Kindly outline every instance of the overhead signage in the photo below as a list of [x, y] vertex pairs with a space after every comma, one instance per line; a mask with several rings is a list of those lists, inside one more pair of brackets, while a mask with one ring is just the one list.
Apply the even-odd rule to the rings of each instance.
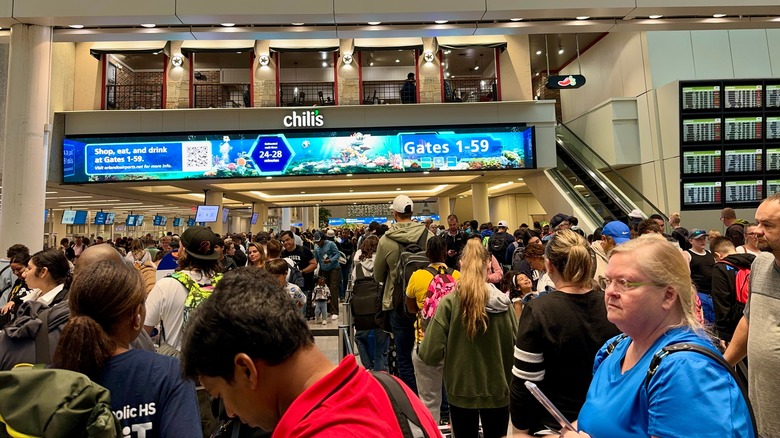
[[546, 88], [551, 89], [574, 89], [582, 87], [586, 82], [586, 78], [582, 75], [567, 75], [561, 76], [555, 75], [557, 76], [548, 76], [546, 84]]
[[147, 135], [121, 138], [113, 137], [69, 137], [64, 140], [63, 150], [73, 151], [63, 162], [63, 183], [153, 180], [172, 180], [274, 176], [329, 175], [420, 172], [425, 171], [479, 171], [535, 168], [533, 127], [514, 124], [420, 129], [380, 129], [365, 131], [344, 130], [334, 131], [294, 131], [279, 133], [258, 132], [248, 133], [172, 135]]

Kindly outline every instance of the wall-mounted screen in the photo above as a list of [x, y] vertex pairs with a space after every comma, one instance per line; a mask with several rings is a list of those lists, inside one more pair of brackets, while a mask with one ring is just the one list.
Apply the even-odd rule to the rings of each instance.
[[765, 88], [766, 88], [766, 108], [776, 108], [780, 107], [780, 85], [771, 85], [767, 84]]
[[252, 225], [256, 224], [258, 219], [259, 213], [255, 212], [254, 212], [251, 217], [250, 222], [251, 226]]
[[780, 192], [780, 179], [773, 179], [771, 180], [767, 180], [766, 187], [766, 196], [768, 197]]
[[714, 86], [705, 86], [683, 87], [682, 90], [682, 110], [699, 110], [720, 109], [720, 86], [716, 85]]
[[187, 221], [187, 227], [189, 227], [194, 226], [196, 222], [194, 218], [189, 218]]
[[144, 215], [136, 215], [136, 221], [135, 225], [137, 226], [141, 226], [143, 225]]
[[716, 181], [712, 182], [701, 182], [683, 183], [683, 204], [687, 206], [695, 206], [721, 204], [722, 200], [722, 185], [720, 181]]
[[161, 226], [166, 226], [167, 224], [167, 220], [168, 220], [166, 216], [162, 216]]
[[761, 108], [763, 104], [763, 87], [760, 83], [756, 85], [729, 85], [724, 87], [724, 106], [726, 109], [749, 108]]
[[522, 124], [472, 126], [354, 130], [347, 129], [264, 133], [187, 134], [183, 135], [118, 137], [68, 137], [63, 142], [63, 179], [65, 183], [83, 183], [107, 181], [168, 180], [307, 175], [341, 175], [349, 173], [397, 173], [427, 171], [479, 171], [535, 168], [534, 128]]
[[759, 172], [763, 170], [763, 149], [748, 149], [744, 150], [725, 150], [725, 172], [729, 173], [734, 172]]
[[173, 220], [173, 226], [176, 227], [180, 227], [182, 224], [183, 218], [179, 217], [175, 217]]
[[74, 225], [85, 225], [87, 221], [88, 211], [84, 210], [76, 210], [73, 222]]
[[64, 210], [63, 213], [61, 223], [64, 224], [70, 224], [70, 225], [74, 224], [76, 214], [76, 210]]
[[766, 140], [776, 140], [780, 139], [780, 117], [766, 117]]
[[759, 140], [763, 138], [763, 122], [762, 117], [747, 117], [725, 118], [725, 140], [731, 141], [736, 140]]
[[780, 148], [768, 148], [766, 151], [766, 171], [780, 171]]
[[721, 138], [721, 118], [709, 118], [707, 119], [687, 119], [683, 120], [683, 141], [687, 143], [719, 141]]
[[707, 150], [705, 151], [687, 151], [683, 152], [683, 174], [689, 175], [700, 174], [707, 174], [718, 173], [722, 171], [721, 150]]
[[725, 189], [726, 193], [725, 200], [727, 205], [731, 203], [753, 203], [763, 199], [763, 180], [747, 180], [743, 181], [725, 181]]
[[107, 213], [103, 212], [96, 212], [94, 220], [94, 224], [97, 225], [104, 225], [106, 220]]
[[106, 214], [105, 225], [113, 225], [115, 221], [115, 213], [108, 213]]
[[136, 226], [137, 215], [128, 215], [125, 225], [128, 226]]
[[228, 222], [229, 214], [230, 209], [222, 207], [222, 223], [226, 223]]
[[167, 217], [160, 215], [155, 215], [153, 218], [153, 225], [156, 226], [162, 226], [166, 225], [167, 221]]
[[199, 222], [208, 223], [216, 222], [219, 210], [219, 205], [198, 205], [196, 213], [195, 222]]

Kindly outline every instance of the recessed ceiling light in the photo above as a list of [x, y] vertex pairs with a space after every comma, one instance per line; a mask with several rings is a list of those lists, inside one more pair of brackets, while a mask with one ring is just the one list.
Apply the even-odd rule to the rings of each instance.
[[274, 177], [270, 176], [267, 176], [266, 179], [271, 179]]
[[427, 174], [426, 175], [431, 173], [428, 171], [424, 171], [423, 174]]
[[371, 21], [367, 23], [370, 25], [377, 25], [381, 24], [381, 21]]
[[451, 50], [445, 50], [443, 53], [446, 55], [451, 53]]
[[400, 60], [398, 59], [395, 60], [396, 63], [400, 63]]
[[354, 192], [354, 189], [349, 189], [349, 192]]
[[305, 24], [302, 22], [292, 22], [294, 23], [290, 23], [295, 26], [301, 26]]
[[510, 21], [517, 22], [517, 21], [521, 21], [524, 19], [522, 18], [511, 18]]
[[399, 188], [396, 188], [396, 191], [400, 191], [401, 190], [400, 186]]
[[577, 16], [576, 19], [579, 20], [586, 20], [590, 18], [590, 16]]
[[323, 62], [322, 65], [322, 67], [326, 67], [328, 66], [327, 62]]
[[722, 18], [727, 16], [727, 14], [721, 13], [715, 13], [717, 14], [713, 14], [713, 18]]
[[351, 173], [346, 174], [347, 177], [351, 177], [354, 175]]
[[562, 55], [564, 53], [564, 49], [563, 48], [559, 48], [558, 53], [560, 55]]
[[474, 68], [475, 72], [477, 70], [479, 70], [479, 66], [477, 64]]
[[518, 181], [522, 181], [525, 179], [523, 178], [517, 178]]
[[542, 53], [542, 51], [541, 50], [537, 50], [536, 53], [536, 55], [541, 55]]
[[142, 27], [147, 28], [152, 28], [156, 27], [156, 24], [141, 24]]
[[658, 19], [663, 17], [663, 15], [659, 14], [655, 14], [653, 15], [649, 15], [648, 19], [649, 18], [652, 19]]
[[435, 20], [435, 23], [438, 24], [444, 24], [448, 23], [448, 20]]
[[80, 29], [84, 28], [84, 25], [78, 24], [72, 24], [67, 26], [73, 29]]
[[303, 194], [307, 193], [304, 191], [299, 192], [302, 194]]
[[235, 26], [235, 23], [221, 23], [221, 26], [226, 27], [231, 27]]
[[374, 62], [372, 61], [368, 63], [370, 64], [368, 65], [373, 66], [374, 64]]

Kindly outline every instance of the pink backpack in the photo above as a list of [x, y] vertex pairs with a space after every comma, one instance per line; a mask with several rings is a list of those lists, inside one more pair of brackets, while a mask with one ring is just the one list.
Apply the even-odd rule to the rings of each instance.
[[434, 315], [437, 307], [442, 298], [451, 292], [455, 289], [456, 282], [452, 274], [454, 270], [450, 268], [439, 267], [438, 269], [429, 266], [424, 269], [434, 275], [429, 285], [423, 305], [422, 314], [422, 323], [423, 331], [427, 326]]

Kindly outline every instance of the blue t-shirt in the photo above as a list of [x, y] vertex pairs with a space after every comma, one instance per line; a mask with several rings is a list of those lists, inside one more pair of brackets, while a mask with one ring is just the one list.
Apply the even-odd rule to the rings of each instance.
[[100, 377], [94, 380], [111, 392], [111, 409], [121, 423], [123, 438], [138, 438], [193, 437], [202, 435], [197, 397], [193, 382], [181, 378], [179, 360], [172, 357], [140, 350], [132, 350], [108, 359]]
[[619, 437], [623, 438], [656, 436], [697, 438], [754, 437], [749, 412], [738, 386], [726, 369], [708, 357], [696, 352], [677, 352], [664, 357], [646, 388], [644, 382], [652, 357], [666, 345], [683, 342], [693, 343], [714, 349], [712, 344], [687, 328], [676, 328], [668, 331], [658, 339], [633, 368], [621, 374], [621, 364], [631, 341], [630, 337], [622, 340], [611, 354], [607, 355], [606, 348], [614, 339], [608, 341], [595, 357], [594, 376], [578, 419], [578, 428], [595, 438]]

